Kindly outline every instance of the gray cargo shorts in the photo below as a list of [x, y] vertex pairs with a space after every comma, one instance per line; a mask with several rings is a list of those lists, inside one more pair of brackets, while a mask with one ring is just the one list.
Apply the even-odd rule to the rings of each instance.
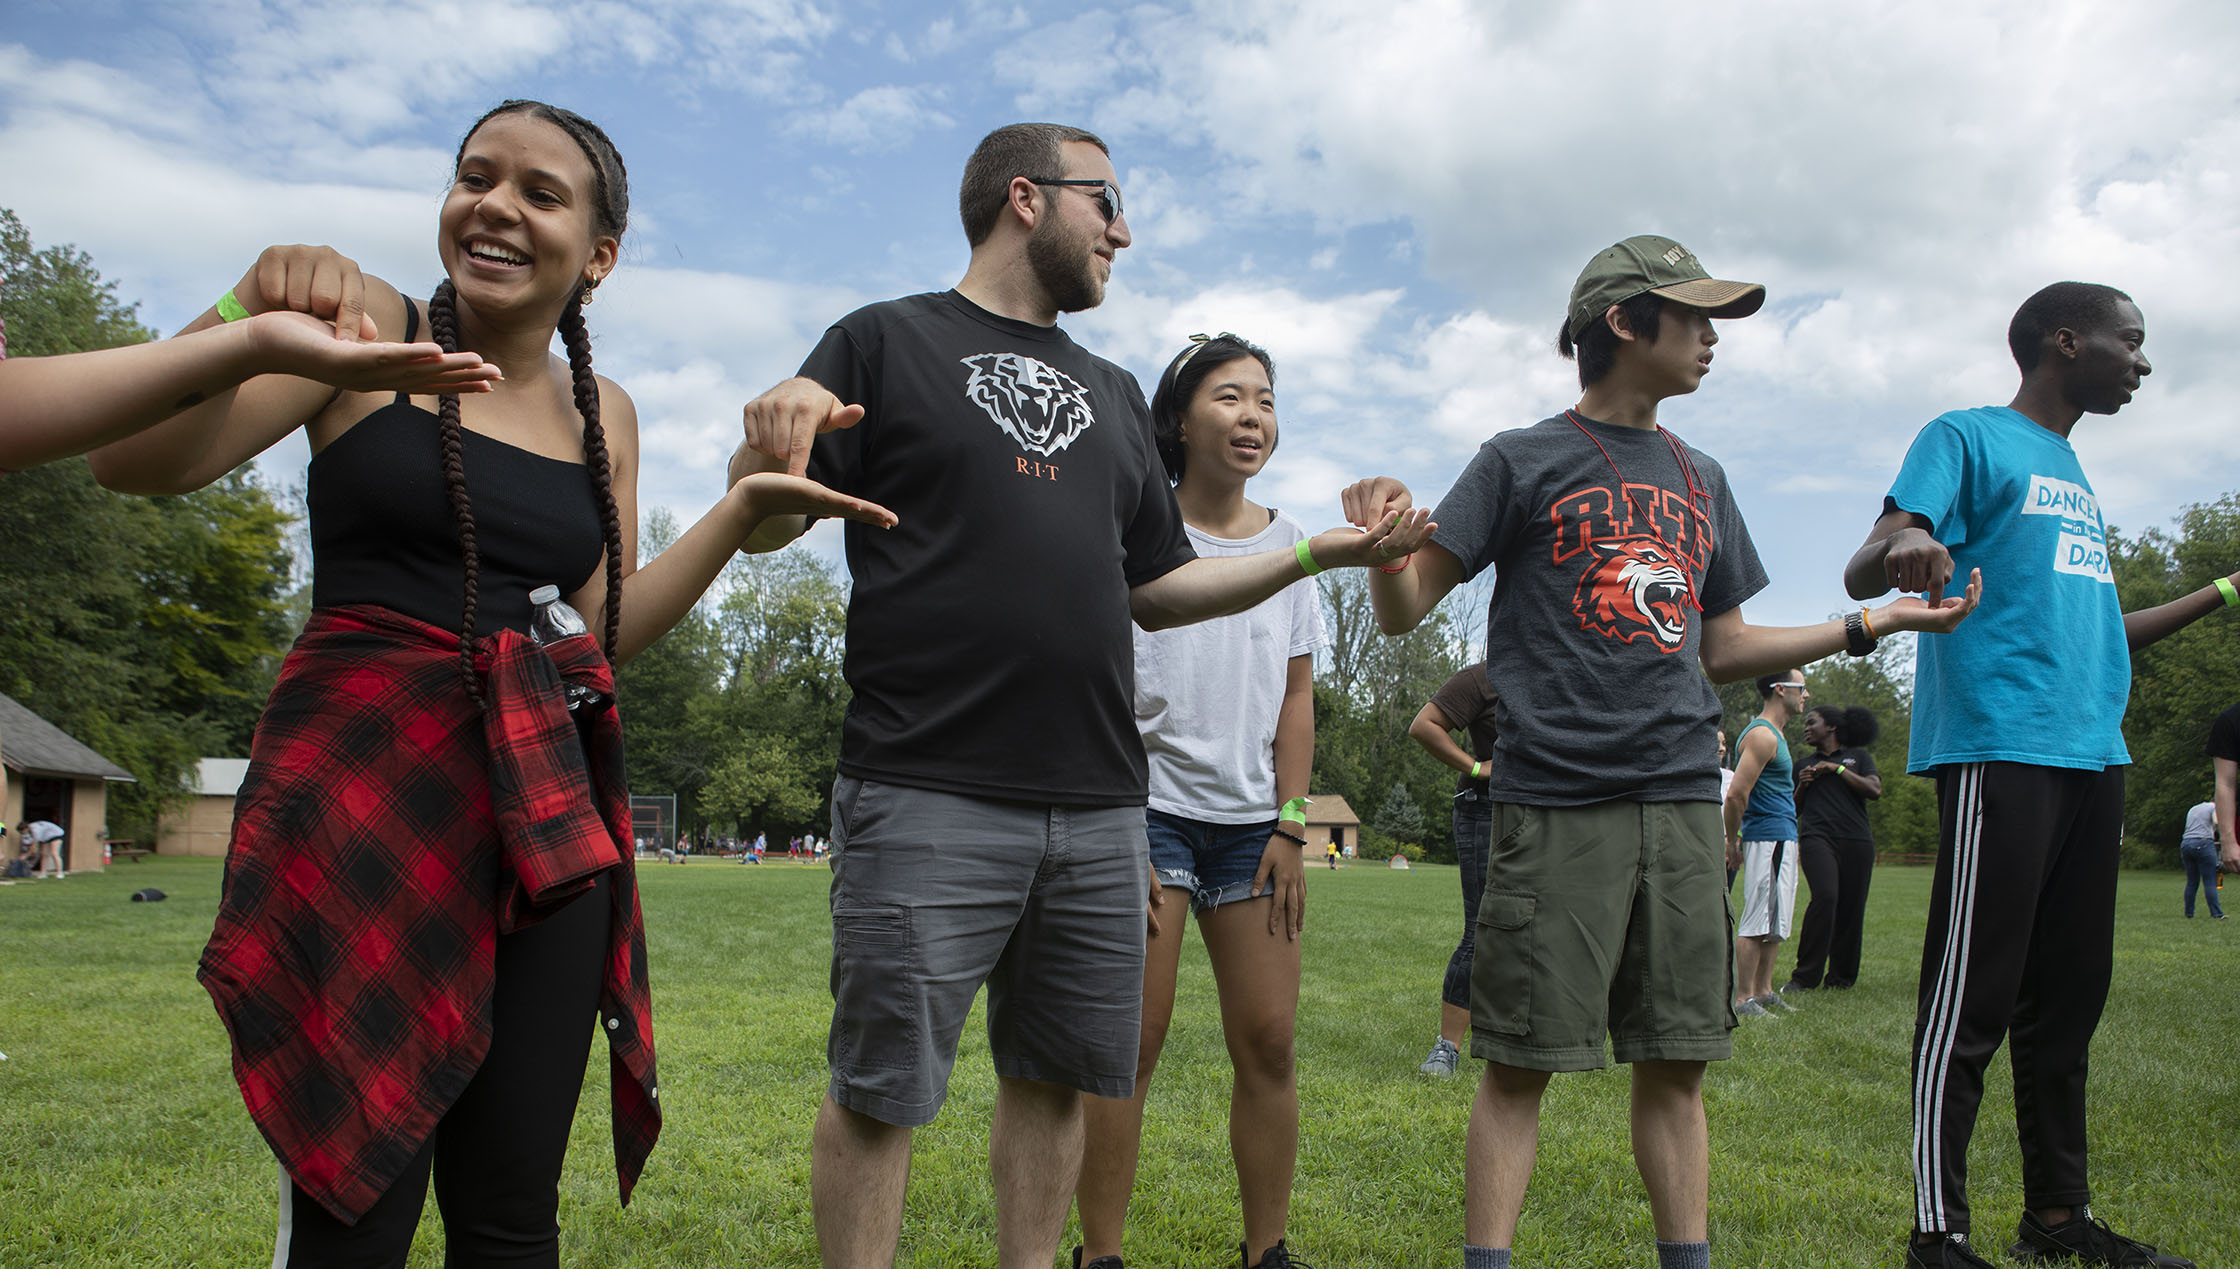
[[944, 1101], [962, 1030], [980, 985], [989, 987], [988, 1034], [995, 1067], [1000, 1076], [1056, 1083], [1108, 1098], [1131, 1096], [1138, 1053], [1149, 867], [1142, 807], [1064, 808], [992, 800], [841, 776], [833, 789], [833, 1017], [828, 1040], [831, 1097], [841, 1106], [890, 1124], [915, 1127], [932, 1121]]

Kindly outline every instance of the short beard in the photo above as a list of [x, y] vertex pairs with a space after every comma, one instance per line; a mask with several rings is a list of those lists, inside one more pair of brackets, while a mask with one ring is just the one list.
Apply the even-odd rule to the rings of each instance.
[[1056, 218], [1049, 218], [1040, 223], [1030, 235], [1027, 246], [1027, 259], [1034, 278], [1044, 290], [1054, 310], [1063, 313], [1081, 312], [1098, 306], [1103, 299], [1104, 285], [1089, 259], [1084, 259], [1080, 243], [1066, 241], [1059, 231]]

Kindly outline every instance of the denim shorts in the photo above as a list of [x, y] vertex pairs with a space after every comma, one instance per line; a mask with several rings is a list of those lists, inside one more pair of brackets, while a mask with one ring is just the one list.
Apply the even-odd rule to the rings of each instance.
[[1201, 913], [1231, 902], [1252, 898], [1252, 886], [1277, 823], [1276, 819], [1246, 824], [1210, 823], [1146, 808], [1146, 826], [1151, 862], [1164, 886], [1187, 890], [1193, 910]]

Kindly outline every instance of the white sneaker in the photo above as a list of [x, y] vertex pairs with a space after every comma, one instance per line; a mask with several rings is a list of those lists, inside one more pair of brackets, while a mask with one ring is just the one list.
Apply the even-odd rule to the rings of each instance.
[[1455, 1075], [1459, 1058], [1458, 1047], [1443, 1037], [1437, 1039], [1428, 1057], [1419, 1067], [1419, 1072], [1438, 1077], [1449, 1077]]
[[1736, 1016], [1745, 1018], [1774, 1017], [1765, 1006], [1755, 999], [1747, 999], [1733, 1007]]

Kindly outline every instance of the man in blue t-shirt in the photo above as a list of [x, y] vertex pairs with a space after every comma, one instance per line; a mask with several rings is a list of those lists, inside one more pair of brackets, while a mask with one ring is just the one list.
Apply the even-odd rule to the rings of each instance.
[[[1874, 528], [1845, 571], [1849, 593], [1863, 600], [1895, 588], [1938, 596], [1957, 570], [1976, 569], [1986, 578], [1982, 615], [1951, 633], [1920, 640], [1908, 771], [1938, 779], [1941, 838], [1922, 961], [1913, 1058], [1915, 1225], [1906, 1265], [1971, 1269], [1988, 1264], [1968, 1246], [1965, 1162], [1988, 1061], [2004, 1036], [2010, 1041], [2026, 1206], [2011, 1254], [2018, 1259], [2147, 1266], [2193, 1265], [2117, 1234], [2090, 1214], [2086, 1171], [2085, 1075], [2088, 1049], [2109, 989], [2126, 748], [2119, 727], [2128, 696], [2131, 652], [2240, 597], [2229, 577], [2161, 607], [2123, 614], [2109, 566], [2103, 517], [2068, 437], [2083, 414], [2114, 415], [2148, 375], [2143, 317], [2127, 295], [2106, 286], [2063, 281], [2037, 292], [2016, 311], [2007, 339], [2024, 378], [2011, 405], [1956, 411], [1933, 420], [1914, 441]], [[2016, 717], [2058, 719], [2058, 725], [2014, 727]]]

